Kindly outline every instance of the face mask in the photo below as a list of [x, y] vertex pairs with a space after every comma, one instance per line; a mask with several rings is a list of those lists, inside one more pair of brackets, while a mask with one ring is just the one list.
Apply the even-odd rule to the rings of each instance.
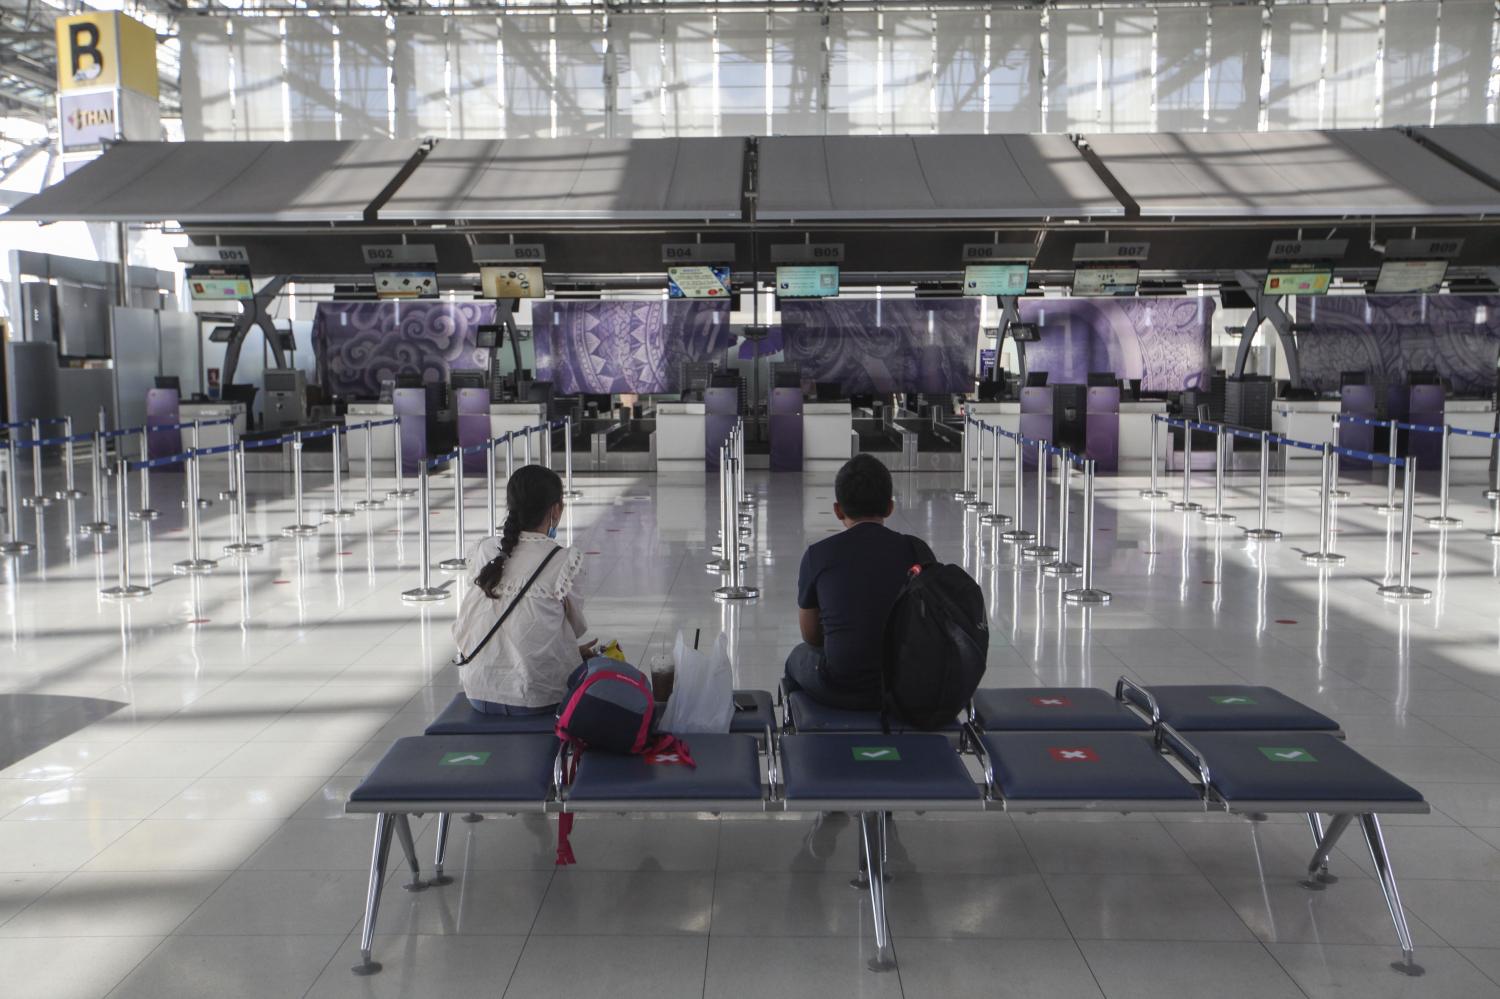
[[555, 523], [547, 530], [547, 538], [556, 540], [557, 535], [557, 524]]

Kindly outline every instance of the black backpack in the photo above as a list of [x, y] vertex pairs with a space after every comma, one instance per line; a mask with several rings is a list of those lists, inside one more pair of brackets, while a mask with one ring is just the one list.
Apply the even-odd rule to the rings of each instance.
[[891, 714], [915, 729], [936, 730], [948, 725], [966, 709], [986, 670], [989, 639], [988, 616], [982, 589], [960, 566], [932, 562], [913, 566], [890, 612], [886, 625], [882, 671], [882, 725]]

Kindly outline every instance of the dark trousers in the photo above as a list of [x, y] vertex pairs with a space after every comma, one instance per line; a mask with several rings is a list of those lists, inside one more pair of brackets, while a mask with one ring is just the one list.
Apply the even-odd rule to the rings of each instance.
[[788, 693], [800, 690], [822, 705], [845, 710], [864, 711], [881, 709], [881, 699], [878, 691], [852, 691], [832, 683], [828, 678], [826, 658], [822, 649], [802, 642], [791, 652], [786, 662], [783, 686]]

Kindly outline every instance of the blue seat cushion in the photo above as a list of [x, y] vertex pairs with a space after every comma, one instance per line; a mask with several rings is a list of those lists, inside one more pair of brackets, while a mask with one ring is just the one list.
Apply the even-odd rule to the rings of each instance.
[[973, 698], [977, 721], [988, 731], [1148, 731], [1151, 725], [1105, 690], [1089, 687], [1030, 687], [1020, 688], [980, 689]]
[[550, 734], [518, 734], [510, 735], [448, 735], [405, 737], [397, 740], [350, 796], [350, 802], [465, 801], [545, 802], [551, 789], [554, 759], [560, 746], [557, 738]]
[[789, 735], [781, 739], [782, 772], [787, 800], [979, 800], [980, 790], [947, 737], [940, 734], [866, 734]]
[[1422, 794], [1356, 752], [1340, 739], [1323, 733], [1196, 733], [1189, 742], [1204, 756], [1214, 789], [1228, 802], [1352, 802], [1422, 802]]
[[425, 735], [553, 733], [556, 720], [555, 712], [536, 715], [522, 715], [514, 716], [485, 714], [474, 709], [465, 694], [460, 692], [436, 718], [425, 729]]
[[[814, 700], [804, 691], [799, 690], [786, 696], [793, 727], [800, 733], [881, 732], [880, 711], [854, 711], [826, 706]], [[910, 731], [898, 717], [890, 716], [889, 721], [892, 731]], [[960, 728], [960, 721], [956, 719], [939, 731], [957, 732]]]
[[1337, 731], [1341, 728], [1336, 721], [1270, 687], [1243, 685], [1155, 685], [1149, 688], [1160, 709], [1162, 720], [1182, 732], [1203, 731]]
[[669, 762], [655, 762], [651, 757], [584, 751], [566, 797], [571, 802], [598, 801], [704, 800], [757, 799], [762, 797], [757, 740], [748, 734], [690, 734], [682, 737], [696, 766], [690, 767]]
[[1087, 802], [1100, 800], [1157, 801], [1199, 800], [1201, 794], [1159, 754], [1148, 735], [1118, 732], [1050, 733], [986, 733], [980, 740], [992, 763], [997, 790], [1008, 800], [1067, 801]]

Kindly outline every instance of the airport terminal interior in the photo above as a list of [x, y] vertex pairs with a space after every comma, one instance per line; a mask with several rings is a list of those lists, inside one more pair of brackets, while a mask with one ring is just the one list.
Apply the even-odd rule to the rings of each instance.
[[[1061, 999], [1500, 996], [1500, 15], [1494, 0], [1074, 2], [663, 0], [4, 0], [0, 17], [0, 989], [6, 999], [426, 997], [995, 997]], [[890, 470], [893, 529], [925, 540], [937, 562], [884, 585], [853, 570], [854, 548], [821, 570], [873, 608], [869, 676], [879, 710], [838, 708], [783, 675], [809, 632], [843, 628], [806, 578], [805, 550], [843, 534], [835, 477], [860, 455]], [[595, 652], [557, 706], [509, 712], [473, 684], [484, 669], [540, 670], [539, 614], [573, 622]], [[527, 595], [509, 568], [492, 600], [476, 581], [503, 533], [553, 527], [565, 570]], [[502, 666], [469, 669], [460, 639], [498, 623]], [[563, 498], [522, 524], [538, 481]]]

